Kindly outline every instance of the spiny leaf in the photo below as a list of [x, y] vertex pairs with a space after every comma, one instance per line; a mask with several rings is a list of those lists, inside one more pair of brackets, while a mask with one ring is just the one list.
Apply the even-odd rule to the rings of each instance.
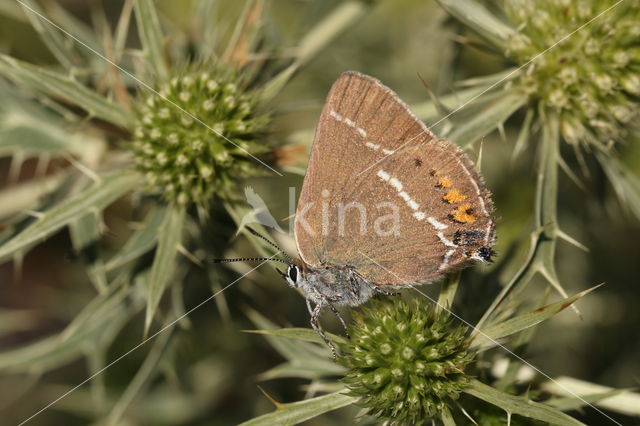
[[597, 151], [596, 156], [609, 181], [614, 189], [620, 203], [640, 221], [640, 178], [637, 176], [617, 158], [601, 151]]
[[[541, 390], [557, 395], [564, 395], [569, 396], [565, 399], [559, 400], [563, 404], [569, 404], [578, 403], [579, 399], [574, 396], [578, 395], [589, 402], [596, 402], [597, 406], [631, 416], [640, 416], [640, 394], [629, 390], [616, 390], [610, 387], [581, 380], [571, 377], [561, 376], [541, 384]], [[604, 397], [606, 393], [610, 396]]]
[[105, 292], [107, 287], [108, 281], [105, 272], [102, 258], [97, 255], [97, 243], [101, 236], [102, 226], [100, 213], [96, 211], [86, 214], [69, 224], [70, 236], [75, 252], [88, 255], [86, 259], [90, 263], [87, 269], [89, 277], [93, 284], [99, 292]]
[[131, 114], [69, 77], [16, 59], [5, 55], [0, 55], [0, 73], [19, 84], [55, 96], [60, 96], [86, 110], [90, 115], [110, 122], [124, 128], [128, 127], [131, 121]]
[[567, 426], [584, 425], [584, 424], [556, 409], [520, 396], [516, 396], [500, 391], [477, 380], [473, 379], [463, 391], [468, 394], [501, 408], [508, 413], [515, 414], [562, 426]]
[[316, 347], [308, 343], [291, 341], [287, 339], [275, 338], [268, 333], [272, 330], [277, 330], [276, 325], [256, 311], [250, 310], [246, 313], [249, 318], [256, 326], [261, 328], [261, 332], [265, 335], [270, 344], [284, 357], [289, 360], [295, 360], [308, 359], [309, 356], [315, 356], [318, 354], [314, 354]]
[[[489, 99], [502, 94], [502, 89], [500, 86], [517, 77], [518, 74], [516, 69], [511, 68], [490, 75], [462, 81], [456, 84], [460, 89], [446, 95], [438, 96], [438, 102], [444, 106], [447, 110], [452, 111], [468, 103], [471, 105], [476, 98]], [[422, 121], [435, 122], [442, 116], [434, 101], [430, 100], [419, 104], [412, 105], [412, 110]]]
[[0, 338], [4, 337], [13, 333], [31, 330], [33, 328], [35, 328], [39, 321], [36, 314], [32, 311], [24, 309], [24, 310], [0, 308]]
[[[242, 205], [238, 203], [230, 202], [227, 201], [223, 203], [226, 210], [238, 227], [241, 225], [243, 217], [251, 211], [247, 205]], [[273, 256], [274, 248], [261, 239], [254, 236], [245, 229], [240, 229], [241, 232], [246, 235], [250, 242], [262, 257], [268, 257]], [[265, 227], [262, 224], [256, 223], [251, 225], [256, 231], [262, 235], [268, 235]]]
[[156, 7], [151, 0], [136, 0], [134, 6], [139, 35], [147, 58], [150, 66], [159, 81], [163, 81], [167, 80], [169, 74], [165, 57], [163, 45], [163, 37], [158, 16], [156, 12]]
[[61, 202], [53, 208], [42, 214], [43, 215], [17, 235], [0, 247], [0, 262], [26, 249], [32, 245], [46, 238], [66, 225], [80, 217], [88, 211], [100, 211], [116, 199], [122, 196], [139, 184], [140, 176], [134, 173], [118, 172], [106, 175], [102, 175], [97, 183], [80, 193], [68, 199]]
[[169, 345], [175, 328], [171, 328], [156, 337], [151, 348], [144, 361], [134, 376], [130, 381], [127, 387], [109, 413], [104, 424], [107, 425], [116, 425], [121, 424], [122, 417], [129, 406], [137, 395], [143, 393], [145, 388], [149, 386], [149, 382], [157, 371], [159, 365], [167, 351]]
[[63, 340], [69, 339], [73, 336], [81, 333], [86, 329], [92, 327], [94, 323], [99, 323], [103, 317], [110, 317], [119, 313], [125, 300], [131, 296], [134, 287], [128, 285], [129, 277], [127, 274], [122, 274], [108, 285], [107, 291], [98, 295], [88, 302], [84, 307], [67, 326], [61, 334]]
[[[84, 20], [80, 19], [66, 8], [55, 2], [46, 2], [47, 10], [48, 14], [55, 23], [86, 45], [99, 52], [103, 52], [104, 45], [97, 37], [96, 31]], [[105, 61], [97, 56], [90, 50], [85, 48], [81, 48], [76, 51], [82, 55], [89, 61], [91, 61], [102, 70], [106, 65]]]
[[443, 310], [449, 310], [453, 304], [459, 283], [460, 279], [460, 274], [458, 271], [457, 273], [449, 274], [443, 282], [442, 287], [439, 294], [437, 308], [436, 306], [436, 311], [439, 312]]
[[454, 419], [450, 410], [445, 406], [443, 411], [441, 412], [440, 417], [444, 425], [445, 426], [455, 426], [456, 424]]
[[472, 29], [485, 38], [489, 40], [495, 45], [505, 47], [508, 40], [515, 30], [503, 21], [494, 15], [482, 4], [474, 0], [438, 0], [438, 2], [443, 8], [466, 26]]
[[[568, 294], [559, 281], [555, 268], [556, 230], [558, 228], [557, 213], [558, 183], [558, 166], [560, 133], [558, 116], [551, 114], [541, 114], [543, 125], [541, 141], [539, 149], [539, 169], [536, 189], [535, 212], [536, 226], [542, 229], [535, 260], [533, 265], [556, 290], [561, 296], [566, 298]], [[574, 311], [578, 313], [577, 309], [573, 307]]]
[[46, 176], [38, 179], [33, 179], [17, 185], [13, 185], [1, 191], [0, 192], [0, 219], [7, 218], [27, 209], [33, 209], [37, 207], [41, 197], [53, 191], [61, 185], [68, 176], [66, 172], [60, 172], [55, 174]]
[[354, 403], [359, 399], [342, 394], [341, 391], [326, 395], [292, 403], [283, 404], [274, 412], [257, 417], [241, 424], [241, 426], [276, 425], [294, 425], [318, 416], [325, 413]]
[[[76, 320], [71, 333], [66, 330], [61, 333], [25, 345], [21, 347], [0, 353], [0, 370], [9, 372], [36, 373], [46, 372], [59, 367], [83, 356], [86, 350], [93, 349], [95, 344], [111, 340], [121, 329], [124, 325], [138, 310], [137, 304], [110, 303], [126, 293], [128, 289], [121, 289], [115, 294], [111, 294], [107, 297], [103, 295], [98, 296], [91, 306], [99, 308], [99, 311], [89, 312], [85, 308], [83, 317], [88, 320], [81, 324]], [[108, 305], [101, 306], [101, 302]]]
[[596, 403], [609, 398], [625, 393], [626, 391], [622, 389], [618, 389], [605, 392], [593, 394], [584, 395], [577, 397], [573, 397], [553, 398], [546, 401], [547, 404], [553, 407], [563, 411], [577, 410], [587, 405]]
[[105, 267], [108, 271], [114, 269], [140, 256], [153, 248], [157, 241], [158, 232], [165, 216], [166, 210], [165, 206], [156, 206], [148, 213], [140, 229], [136, 230], [121, 249], [111, 258]]
[[8, 94], [0, 92], [0, 95], [7, 103], [0, 107], [0, 155], [12, 156], [21, 153], [27, 156], [45, 154], [73, 153], [85, 158], [95, 157], [95, 153], [100, 152], [104, 149], [104, 142], [100, 139], [83, 134], [67, 132], [63, 127], [68, 124], [58, 118], [43, 112], [42, 108], [36, 108]]
[[52, 53], [65, 68], [70, 68], [77, 64], [70, 48], [68, 42], [58, 29], [44, 20], [41, 16], [43, 13], [38, 4], [31, 0], [20, 0], [20, 3], [26, 15], [29, 19], [33, 27], [39, 34], [42, 40]]
[[452, 132], [447, 135], [448, 139], [462, 147], [466, 147], [479, 140], [496, 128], [505, 121], [517, 110], [524, 105], [526, 101], [526, 97], [516, 91], [508, 91], [503, 94], [492, 101], [483, 106], [482, 110], [469, 119], [455, 125]]
[[343, 32], [353, 26], [371, 7], [370, 2], [366, 2], [357, 0], [351, 0], [340, 3], [332, 12], [309, 31], [300, 42], [298, 46], [295, 59], [293, 63], [282, 71], [265, 85], [262, 91], [262, 99], [266, 101], [270, 100], [277, 95], [297, 70], [316, 56], [322, 49], [328, 45]]
[[259, 40], [260, 28], [263, 23], [262, 17], [264, 8], [264, 0], [252, 0], [247, 2], [241, 17], [236, 21], [236, 27], [232, 36], [222, 57], [222, 61], [226, 63], [233, 63], [240, 67], [244, 67], [250, 59], [254, 48]]
[[0, 15], [4, 15], [4, 16], [15, 20], [19, 22], [27, 21], [24, 14], [20, 9], [18, 2], [0, 2]]
[[[315, 343], [326, 344], [322, 339], [314, 330], [306, 328], [281, 328], [279, 329], [246, 330], [243, 331], [250, 333], [275, 336]], [[347, 342], [343, 337], [335, 335], [331, 333], [325, 332], [325, 333], [330, 340], [337, 344], [342, 344]]]
[[[288, 361], [260, 375], [262, 380], [278, 377], [295, 377], [298, 373], [310, 379], [332, 376], [342, 373], [344, 369], [339, 365], [329, 359], [329, 351], [323, 341], [321, 345], [300, 340], [310, 340], [315, 339], [310, 333], [316, 334], [312, 330], [302, 331], [295, 329], [291, 332], [276, 329], [274, 324], [255, 311], [250, 310], [247, 314], [253, 323], [262, 329], [258, 332], [263, 334], [272, 346]], [[275, 336], [295, 337], [296, 341]]]
[[471, 347], [476, 347], [495, 344], [494, 341], [533, 326], [555, 315], [571, 305], [578, 300], [601, 286], [598, 285], [557, 302], [541, 307], [535, 310], [489, 327], [481, 333], [476, 334]]
[[184, 206], [170, 205], [168, 208], [158, 235], [158, 245], [148, 279], [148, 291], [147, 306], [145, 322], [145, 336], [148, 331], [161, 298], [174, 270], [174, 264], [178, 252], [178, 248], [181, 243], [186, 214]]

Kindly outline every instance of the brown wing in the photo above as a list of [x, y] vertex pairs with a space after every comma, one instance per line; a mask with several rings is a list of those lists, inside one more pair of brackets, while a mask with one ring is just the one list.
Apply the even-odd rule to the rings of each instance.
[[493, 242], [492, 206], [489, 194], [470, 162], [457, 147], [446, 141], [439, 141], [392, 91], [373, 78], [357, 73], [343, 73], [332, 87], [321, 115], [297, 210], [295, 234], [301, 259], [315, 267], [325, 264], [352, 265], [366, 278], [380, 285], [400, 285], [412, 282], [432, 280], [447, 271], [468, 263], [481, 247], [489, 247]]

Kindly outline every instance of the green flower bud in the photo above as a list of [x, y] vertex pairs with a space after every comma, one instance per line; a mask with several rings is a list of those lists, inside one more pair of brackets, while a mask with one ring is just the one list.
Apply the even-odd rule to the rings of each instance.
[[239, 180], [262, 172], [261, 166], [252, 157], [266, 153], [269, 149], [257, 143], [268, 121], [268, 117], [258, 112], [258, 94], [246, 90], [238, 85], [235, 74], [220, 69], [212, 72], [186, 72], [170, 79], [168, 83], [157, 89], [159, 94], [152, 94], [141, 100], [137, 109], [138, 121], [134, 128], [133, 140], [129, 145], [135, 156], [135, 165], [144, 175], [148, 184], [159, 189], [165, 200], [185, 205], [193, 203], [204, 205], [214, 196], [230, 197], [231, 184]]
[[[569, 142], [591, 143], [588, 135], [595, 136], [602, 141], [615, 140], [625, 133], [624, 123], [632, 121], [638, 115], [638, 108], [624, 108], [619, 105], [637, 104], [637, 98], [640, 94], [640, 80], [637, 70], [640, 65], [640, 49], [636, 46], [640, 33], [640, 2], [634, 0], [626, 7], [615, 7], [605, 14], [603, 12], [615, 4], [615, 0], [590, 1], [586, 0], [516, 0], [504, 3], [505, 13], [514, 28], [519, 29], [507, 42], [504, 53], [516, 62], [524, 65], [532, 58], [536, 58], [512, 83], [511, 87], [519, 88], [531, 101], [552, 112], [561, 112], [561, 128], [564, 138]], [[564, 38], [571, 30], [582, 26], [580, 33]], [[547, 50], [552, 44], [554, 49]]]
[[436, 313], [427, 302], [420, 300], [410, 304], [400, 299], [390, 300], [372, 302], [372, 307], [357, 315], [354, 323], [349, 330], [352, 338], [342, 349], [342, 355], [338, 361], [349, 370], [343, 380], [353, 396], [361, 397], [359, 404], [368, 409], [368, 414], [376, 416], [389, 424], [420, 424], [437, 415], [455, 400], [470, 378], [463, 372], [474, 356], [467, 351], [466, 340], [466, 328], [451, 329], [449, 318], [443, 313]]

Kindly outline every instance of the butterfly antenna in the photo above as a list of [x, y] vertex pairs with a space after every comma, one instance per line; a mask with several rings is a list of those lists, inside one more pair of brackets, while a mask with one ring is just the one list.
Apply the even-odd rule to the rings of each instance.
[[234, 262], [255, 261], [271, 261], [280, 262], [289, 265], [289, 262], [282, 259], [276, 258], [254, 257], [244, 257], [242, 258], [213, 258], [207, 259], [208, 262], [213, 263], [225, 263]]
[[294, 260], [276, 244], [275, 243], [256, 231], [252, 228], [248, 226], [244, 227], [252, 234], [257, 237], [268, 243], [270, 245], [278, 250], [284, 256], [291, 261]]

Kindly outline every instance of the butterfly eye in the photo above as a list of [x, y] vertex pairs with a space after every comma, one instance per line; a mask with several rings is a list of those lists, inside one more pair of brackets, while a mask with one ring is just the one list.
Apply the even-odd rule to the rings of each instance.
[[289, 277], [293, 283], [296, 283], [297, 282], [298, 274], [298, 267], [294, 265], [289, 266], [289, 267], [287, 272]]

